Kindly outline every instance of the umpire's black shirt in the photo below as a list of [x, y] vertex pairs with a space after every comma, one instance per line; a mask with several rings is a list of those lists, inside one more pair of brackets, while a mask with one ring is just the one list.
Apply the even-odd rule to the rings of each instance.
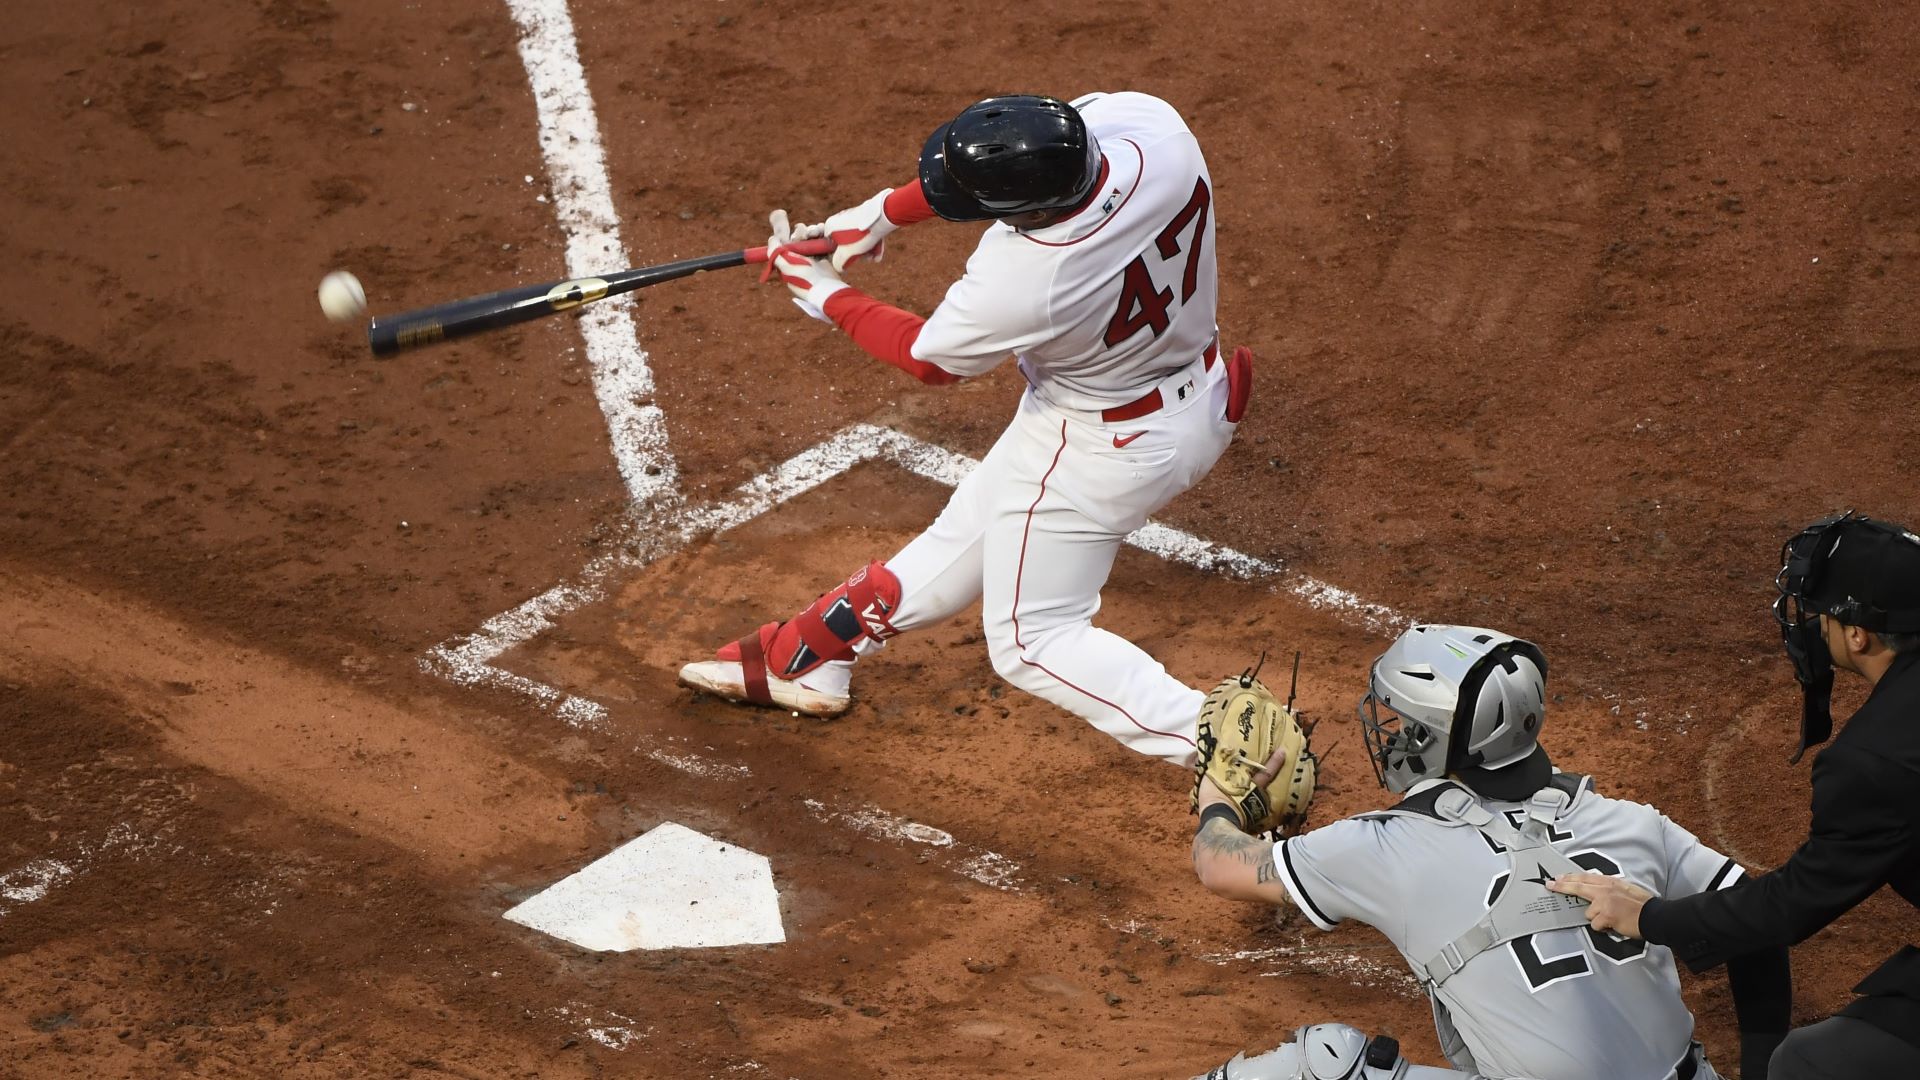
[[[1668, 945], [1692, 970], [1703, 971], [1755, 948], [1796, 944], [1826, 926], [1885, 884], [1920, 909], [1920, 653], [1899, 654], [1838, 737], [1815, 757], [1812, 769], [1812, 813], [1810, 835], [1781, 868], [1730, 889], [1647, 903], [1640, 916], [1640, 929], [1648, 942]], [[1920, 1044], [1920, 950], [1909, 944], [1855, 989], [1865, 995], [1844, 1012]]]

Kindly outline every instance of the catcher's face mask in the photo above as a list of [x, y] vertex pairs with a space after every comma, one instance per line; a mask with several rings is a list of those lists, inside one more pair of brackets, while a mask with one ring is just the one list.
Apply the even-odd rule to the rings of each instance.
[[1444, 773], [1446, 754], [1446, 733], [1398, 712], [1371, 687], [1369, 692], [1358, 704], [1357, 711], [1369, 757], [1379, 783], [1394, 793], [1404, 792], [1421, 780]]

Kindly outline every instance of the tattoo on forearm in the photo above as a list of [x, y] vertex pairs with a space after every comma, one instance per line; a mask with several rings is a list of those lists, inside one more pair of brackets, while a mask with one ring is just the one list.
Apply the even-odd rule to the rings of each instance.
[[1197, 833], [1195, 840], [1195, 857], [1205, 851], [1237, 859], [1249, 865], [1258, 866], [1263, 862], [1270, 868], [1272, 864], [1271, 844], [1240, 831], [1225, 821], [1215, 819]]
[[[1230, 859], [1253, 868], [1256, 887], [1280, 881], [1273, 843], [1242, 832], [1226, 820], [1216, 818], [1204, 823], [1195, 835], [1192, 854], [1196, 870], [1200, 868], [1202, 859]], [[1271, 898], [1281, 904], [1287, 898], [1282, 894]]]

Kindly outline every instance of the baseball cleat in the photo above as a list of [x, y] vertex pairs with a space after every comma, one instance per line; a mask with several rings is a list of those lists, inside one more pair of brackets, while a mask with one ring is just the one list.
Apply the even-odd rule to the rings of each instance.
[[743, 664], [739, 661], [713, 660], [686, 664], [679, 672], [678, 681], [685, 686], [739, 702], [765, 705], [817, 717], [833, 717], [842, 714], [850, 707], [851, 699], [848, 693], [833, 694], [809, 688], [797, 681], [789, 681], [769, 675], [765, 678], [766, 700], [761, 700], [748, 692]]

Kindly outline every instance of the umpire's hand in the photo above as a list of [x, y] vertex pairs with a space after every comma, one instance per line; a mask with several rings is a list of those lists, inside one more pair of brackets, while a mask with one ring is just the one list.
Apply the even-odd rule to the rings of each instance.
[[1579, 897], [1588, 901], [1587, 918], [1592, 928], [1634, 938], [1641, 938], [1639, 922], [1642, 909], [1652, 895], [1649, 891], [1623, 878], [1590, 873], [1565, 874], [1545, 884], [1550, 891]]

